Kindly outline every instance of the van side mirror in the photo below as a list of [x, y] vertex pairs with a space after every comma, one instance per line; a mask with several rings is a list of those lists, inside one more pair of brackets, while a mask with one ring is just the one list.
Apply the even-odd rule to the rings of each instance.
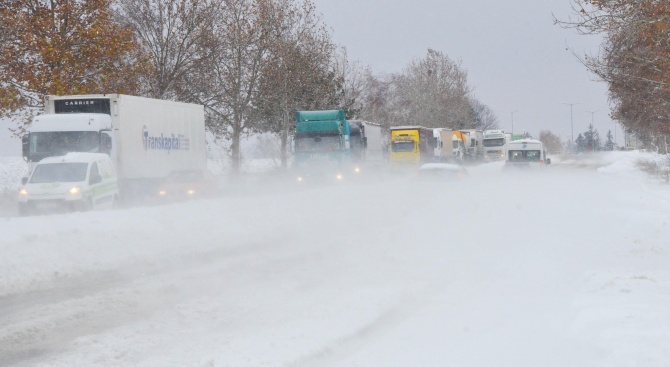
[[25, 185], [28, 181], [28, 177], [23, 177], [21, 180], [22, 185]]
[[101, 145], [100, 149], [101, 153], [105, 153], [106, 154], [111, 155], [112, 147], [112, 141], [111, 137], [107, 134], [103, 133], [102, 135], [101, 133]]
[[546, 159], [546, 164], [549, 165], [551, 164], [551, 159], [549, 158]]
[[29, 160], [28, 157], [29, 159], [30, 145], [29, 134], [27, 134], [22, 137], [22, 154], [24, 159]]

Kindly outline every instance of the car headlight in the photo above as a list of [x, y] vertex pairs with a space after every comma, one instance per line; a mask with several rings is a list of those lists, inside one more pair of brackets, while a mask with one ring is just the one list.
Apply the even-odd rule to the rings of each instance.
[[357, 167], [353, 170], [357, 173], [360, 173], [361, 169], [358, 167]]
[[22, 197], [27, 197], [28, 195], [28, 191], [24, 188], [23, 188], [19, 190], [19, 196]]
[[81, 194], [81, 188], [79, 187], [73, 187], [68, 190], [68, 194], [72, 195], [73, 196], [77, 196]]
[[341, 174], [337, 174], [339, 175], [336, 175], [337, 180], [341, 180], [343, 179], [343, 175]]
[[165, 196], [167, 195], [167, 191], [165, 190], [160, 190], [158, 193], [159, 196]]
[[190, 189], [190, 190], [187, 191], [187, 195], [191, 196], [195, 195], [195, 190]]
[[300, 182], [304, 181], [303, 180], [303, 178], [301, 177], [297, 177], [297, 181]]

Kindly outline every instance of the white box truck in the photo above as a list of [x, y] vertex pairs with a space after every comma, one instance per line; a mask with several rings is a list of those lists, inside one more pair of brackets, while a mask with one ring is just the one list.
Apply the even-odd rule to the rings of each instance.
[[484, 133], [483, 145], [485, 149], [485, 159], [488, 161], [494, 161], [501, 160], [505, 159], [506, 151], [507, 144], [509, 143], [507, 135], [503, 130], [486, 130]]
[[146, 195], [152, 195], [162, 180], [173, 172], [200, 170], [206, 170], [206, 149], [204, 115], [204, 107], [200, 105], [117, 94], [95, 95], [47, 96], [45, 100], [45, 113], [35, 117], [23, 140], [23, 156], [32, 166], [44, 158], [74, 152], [96, 152], [108, 154], [114, 163], [118, 174], [121, 200]]
[[466, 154], [470, 160], [482, 160], [484, 157], [484, 149], [483, 145], [484, 133], [482, 130], [470, 129], [460, 131], [468, 134], [470, 139], [469, 146], [465, 147], [467, 148]]
[[434, 151], [435, 161], [440, 162], [450, 162], [453, 160], [454, 156], [453, 152], [452, 131], [451, 129], [443, 128], [434, 128], [433, 132], [435, 140], [435, 146]]

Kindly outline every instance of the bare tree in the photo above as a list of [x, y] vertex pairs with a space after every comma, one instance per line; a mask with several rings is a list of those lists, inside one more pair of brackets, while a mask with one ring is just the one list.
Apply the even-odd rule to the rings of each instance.
[[475, 118], [476, 123], [475, 128], [479, 130], [484, 130], [497, 129], [498, 125], [498, 121], [497, 117], [490, 107], [484, 104], [478, 100], [473, 98], [471, 101], [471, 104]]
[[394, 110], [394, 122], [403, 125], [422, 125], [427, 127], [474, 128], [476, 123], [474, 114], [470, 104], [470, 97], [471, 89], [467, 82], [467, 74], [460, 66], [441, 52], [429, 49], [425, 59], [412, 61], [402, 74], [394, 76], [391, 90], [391, 98], [396, 100], [392, 106]]
[[143, 73], [143, 94], [155, 98], [166, 99], [189, 100], [190, 92], [193, 88], [188, 84], [192, 81], [186, 76], [208, 56], [208, 45], [213, 39], [213, 22], [220, 9], [220, 2], [213, 0], [118, 0], [117, 16], [120, 22], [134, 31], [151, 67]]
[[551, 131], [547, 130], [541, 130], [539, 133], [539, 139], [547, 148], [550, 153], [556, 154], [562, 152], [562, 144], [559, 136], [555, 135]]
[[214, 16], [211, 56], [198, 66], [198, 70], [194, 73], [196, 89], [192, 93], [193, 99], [205, 106], [207, 113], [206, 126], [216, 139], [230, 139], [230, 154], [233, 173], [239, 173], [241, 166], [240, 139], [243, 135], [252, 131], [255, 121], [253, 117], [259, 96], [259, 82], [261, 74], [268, 61], [268, 54], [272, 39], [272, 28], [268, 25], [272, 8], [272, 0], [222, 0], [219, 12]]
[[359, 61], [350, 61], [346, 47], [341, 47], [334, 56], [334, 66], [336, 77], [341, 89], [341, 100], [338, 106], [344, 110], [349, 118], [356, 118], [361, 114], [365, 84], [366, 80], [366, 75], [370, 75], [370, 68], [361, 66]]
[[261, 76], [259, 84], [260, 89], [257, 114], [260, 130], [273, 132], [281, 138], [280, 150], [281, 164], [284, 169], [288, 166], [288, 148], [289, 140], [295, 126], [294, 112], [299, 110], [344, 108], [338, 102], [342, 83], [335, 71], [333, 64], [334, 46], [324, 26], [316, 15], [314, 5], [306, 0], [299, 4], [289, 0], [283, 0], [274, 2], [275, 10], [271, 25], [273, 32], [274, 42], [270, 45], [268, 62]]

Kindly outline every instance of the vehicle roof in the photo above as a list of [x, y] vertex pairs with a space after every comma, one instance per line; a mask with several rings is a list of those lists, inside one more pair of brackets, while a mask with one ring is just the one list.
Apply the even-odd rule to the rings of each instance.
[[111, 115], [96, 113], [67, 113], [65, 114], [49, 114], [36, 116], [30, 127], [30, 132], [76, 131], [99, 131], [102, 129], [110, 129], [112, 125]]
[[110, 160], [109, 156], [103, 153], [92, 153], [76, 152], [72, 152], [61, 156], [48, 157], [41, 160], [38, 164], [47, 163], [88, 163], [98, 161], [104, 159]]
[[296, 111], [295, 115], [298, 122], [328, 121], [342, 121], [346, 120], [345, 116], [345, 112], [342, 110], [320, 110], [316, 111]]
[[515, 140], [508, 143], [509, 144], [543, 144], [541, 141], [533, 139], [522, 139], [520, 140]]
[[394, 126], [390, 127], [390, 130], [414, 130], [421, 129], [432, 130], [432, 129], [421, 126]]

